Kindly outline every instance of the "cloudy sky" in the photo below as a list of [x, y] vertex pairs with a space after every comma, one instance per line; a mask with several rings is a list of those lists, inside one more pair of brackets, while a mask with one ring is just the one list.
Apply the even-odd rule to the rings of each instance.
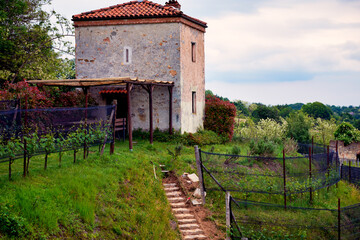
[[[252, 102], [261, 102], [267, 104], [278, 104], [320, 101], [327, 104], [360, 106], [360, 0], [200, 0], [179, 0], [184, 13], [207, 22], [208, 26], [206, 37], [206, 88], [219, 95], [225, 96], [233, 100], [237, 99]], [[59, 13], [70, 19], [72, 15], [87, 11], [127, 2], [123, 0], [52, 0], [52, 7]], [[166, 0], [153, 0], [163, 5]]]

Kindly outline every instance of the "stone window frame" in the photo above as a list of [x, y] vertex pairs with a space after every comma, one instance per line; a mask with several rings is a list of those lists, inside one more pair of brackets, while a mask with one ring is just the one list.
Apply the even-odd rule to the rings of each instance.
[[192, 113], [195, 114], [196, 114], [196, 91], [192, 91]]
[[125, 65], [130, 65], [132, 62], [132, 49], [131, 47], [125, 46], [124, 49], [123, 57], [123, 61]]
[[196, 62], [196, 42], [191, 42], [191, 54], [192, 62]]

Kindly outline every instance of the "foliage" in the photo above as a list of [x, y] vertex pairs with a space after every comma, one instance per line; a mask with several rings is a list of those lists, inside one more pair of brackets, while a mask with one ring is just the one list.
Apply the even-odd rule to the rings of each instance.
[[297, 142], [306, 143], [310, 142], [310, 135], [309, 131], [311, 127], [311, 122], [309, 118], [305, 116], [302, 112], [297, 112], [299, 113], [291, 113], [287, 119], [286, 117], [287, 125], [287, 136], [296, 140]]
[[193, 134], [191, 133], [184, 134], [185, 140], [185, 144], [190, 146], [197, 145], [201, 146], [217, 144], [221, 144], [228, 141], [228, 140], [226, 137], [222, 136], [218, 136], [215, 132], [207, 130], [199, 130], [199, 131]]
[[284, 141], [283, 146], [283, 148], [285, 152], [286, 156], [293, 155], [297, 154], [299, 148], [298, 144], [295, 140], [290, 138], [286, 138]]
[[263, 139], [259, 139], [261, 140], [251, 140], [250, 143], [250, 155], [256, 156], [269, 157], [273, 157], [274, 155], [275, 149], [276, 144], [274, 142], [265, 140]]
[[[63, 60], [58, 57], [61, 55], [54, 50], [57, 49], [61, 51], [71, 51], [70, 43], [62, 40], [63, 36], [72, 34], [73, 30], [71, 25], [67, 19], [53, 11], [49, 13], [43, 10], [43, 6], [50, 4], [50, 0], [0, 0], [0, 86], [6, 81], [13, 83], [24, 78], [29, 79], [37, 79], [56, 78], [57, 73], [63, 69]], [[52, 24], [53, 19], [57, 24]]]
[[238, 116], [239, 115], [241, 114], [245, 116], [249, 116], [250, 112], [249, 114], [249, 111], [246, 106], [244, 102], [240, 100], [236, 100], [238, 101], [231, 102], [235, 105], [237, 112]]
[[324, 145], [327, 145], [331, 142], [329, 141], [334, 139], [334, 133], [336, 129], [336, 124], [334, 119], [331, 119], [330, 121], [319, 118], [317, 119], [316, 119], [314, 128], [310, 130], [311, 135], [314, 137], [314, 141], [317, 143], [320, 143]]
[[302, 111], [305, 113], [310, 114], [308, 115], [316, 119], [319, 118], [323, 119], [330, 120], [332, 114], [332, 110], [328, 107], [326, 106], [322, 103], [318, 102], [313, 102], [315, 103], [309, 103], [307, 104], [302, 106]]
[[265, 119], [269, 118], [275, 120], [279, 120], [279, 112], [277, 108], [272, 107], [263, 105], [264, 104], [260, 104], [252, 113], [252, 117], [257, 121], [262, 120], [260, 119]]
[[5, 234], [11, 237], [22, 237], [26, 235], [27, 231], [26, 227], [25, 226], [25, 219], [16, 215], [10, 211], [8, 207], [0, 205], [0, 232]]
[[360, 142], [360, 131], [356, 129], [349, 123], [343, 122], [345, 123], [340, 124], [336, 130], [334, 134], [334, 135], [336, 139], [344, 142], [345, 146], [348, 145], [349, 145], [354, 142]]
[[[31, 86], [25, 81], [21, 81], [14, 84], [7, 83], [4, 90], [0, 90], [0, 100], [6, 100], [21, 99], [21, 107], [24, 109], [26, 105], [26, 100], [27, 98], [28, 109], [42, 108], [59, 107], [85, 107], [85, 96], [82, 92], [78, 90], [74, 90], [65, 92], [58, 88], [53, 87], [49, 88], [43, 87]], [[93, 97], [89, 96], [89, 105], [95, 105], [96, 103]]]
[[226, 136], [231, 141], [233, 134], [235, 119], [236, 113], [236, 109], [234, 105], [229, 102], [220, 99], [214, 96], [208, 95], [207, 94], [205, 104], [205, 116], [204, 127], [206, 130], [210, 130], [215, 132], [221, 136]]
[[282, 123], [278, 123], [277, 121], [270, 119], [261, 119], [255, 126], [255, 123], [250, 119], [248, 119], [245, 124], [244, 126], [239, 129], [236, 129], [236, 133], [241, 135], [243, 138], [248, 139], [261, 139], [268, 140], [276, 142], [281, 142], [286, 136], [287, 122], [283, 119], [281, 119]]

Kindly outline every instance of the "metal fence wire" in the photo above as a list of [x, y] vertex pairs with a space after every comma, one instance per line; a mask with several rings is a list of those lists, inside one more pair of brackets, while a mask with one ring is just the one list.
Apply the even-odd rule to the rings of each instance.
[[[12, 158], [15, 159], [22, 157], [26, 148], [23, 144], [26, 137], [33, 137], [36, 135], [39, 143], [50, 134], [53, 138], [55, 144], [55, 148], [52, 152], [62, 151], [71, 149], [75, 143], [68, 144], [68, 149], [64, 148], [64, 143], [74, 132], [87, 134], [87, 139], [83, 139], [84, 142], [77, 141], [80, 149], [86, 140], [87, 147], [100, 144], [113, 142], [113, 134], [109, 134], [113, 131], [114, 116], [115, 106], [95, 106], [97, 107], [79, 108], [62, 108], [40, 109], [13, 109], [0, 111], [0, 148], [12, 141], [16, 142], [21, 145], [17, 150]], [[5, 162], [9, 161], [9, 156], [5, 151], [0, 151], [0, 161]], [[46, 150], [40, 146], [32, 154], [32, 156], [44, 154]], [[106, 133], [106, 139], [104, 139], [104, 133]]]
[[[253, 231], [260, 231], [264, 229], [279, 231], [286, 229], [291, 232], [291, 229], [308, 229], [306, 239], [360, 239], [360, 204], [355, 205], [338, 209], [289, 207], [285, 210], [283, 205], [280, 205], [242, 200], [231, 197], [230, 204], [230, 212], [232, 217], [231, 228], [231, 239], [241, 239], [242, 235], [239, 226], [250, 226]], [[304, 224], [298, 224], [297, 218], [306, 220]], [[291, 239], [301, 238], [301, 236], [289, 234]], [[293, 219], [294, 213], [297, 219]]]
[[[309, 158], [309, 156], [277, 158], [268, 157], [246, 156], [223, 154], [201, 151], [200, 149], [200, 153], [203, 169], [207, 173], [204, 179], [205, 188], [209, 190], [229, 191], [234, 192], [271, 194], [284, 194], [285, 190], [287, 195], [303, 193], [320, 189], [333, 185], [340, 181], [339, 167], [335, 152], [331, 151], [327, 153], [314, 154]], [[265, 167], [259, 167], [260, 164]]]
[[[285, 204], [275, 204], [252, 201], [230, 197], [229, 205], [230, 211], [230, 219], [231, 239], [242, 239], [243, 235], [240, 226], [249, 226], [254, 232], [264, 230], [277, 232], [285, 230], [290, 233], [290, 239], [304, 238], [304, 236], [292, 235], [291, 229], [298, 229], [297, 233], [307, 229], [307, 239], [360, 239], [360, 204], [341, 208], [339, 199], [338, 209], [293, 207], [286, 205], [286, 197], [295, 194], [307, 193], [334, 185], [342, 179], [346, 179], [353, 183], [359, 183], [360, 169], [348, 166], [340, 165], [338, 154], [324, 145], [306, 144], [300, 144], [299, 152], [303, 156], [278, 158], [268, 157], [244, 156], [207, 152], [199, 150], [200, 158], [203, 189], [207, 191], [214, 191], [267, 194], [284, 194]], [[302, 219], [301, 224], [298, 219]]]

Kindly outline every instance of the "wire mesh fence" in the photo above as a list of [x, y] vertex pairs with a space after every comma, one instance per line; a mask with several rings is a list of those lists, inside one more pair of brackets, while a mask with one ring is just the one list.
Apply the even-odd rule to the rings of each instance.
[[[250, 156], [244, 156], [207, 152], [199, 150], [203, 190], [210, 191], [238, 192], [237, 196], [246, 196], [253, 193], [258, 194], [284, 194], [284, 204], [276, 204], [252, 201], [230, 197], [229, 206], [230, 210], [229, 217], [230, 221], [231, 239], [242, 239], [245, 228], [258, 233], [266, 232], [270, 235], [282, 234], [286, 239], [360, 239], [360, 204], [347, 207], [340, 208], [340, 199], [338, 209], [301, 207], [289, 206], [286, 201], [287, 197], [294, 195], [292, 199], [296, 198], [297, 194], [310, 193], [310, 201], [313, 191], [331, 186], [339, 182], [341, 178], [356, 182], [360, 174], [359, 168], [349, 170], [350, 166], [341, 166], [337, 153], [330, 150], [327, 146], [310, 144], [302, 144], [299, 151], [303, 155], [299, 157], [285, 157], [281, 158]], [[279, 239], [278, 235], [274, 238]]]
[[[40, 109], [9, 109], [0, 111], [0, 163], [9, 163], [9, 175], [11, 175], [11, 165], [20, 158], [24, 158], [25, 160], [38, 155], [45, 155], [46, 160], [49, 153], [62, 152], [72, 150], [76, 153], [80, 148], [84, 148], [84, 156], [86, 155], [85, 151], [91, 146], [114, 142], [114, 128], [115, 106], [95, 106], [97, 107], [79, 108], [62, 108]], [[24, 168], [25, 170], [26, 161], [24, 161]]]
[[279, 158], [222, 154], [200, 151], [201, 161], [205, 173], [204, 182], [205, 188], [209, 190], [219, 190], [224, 191], [272, 194], [284, 194], [284, 191], [287, 195], [303, 193], [320, 189], [333, 185], [340, 180], [340, 175], [335, 153], [331, 151], [324, 153], [311, 155], [308, 157], [287, 157]]
[[341, 168], [341, 179], [342, 179], [351, 183], [359, 187], [360, 187], [360, 168], [358, 167], [352, 167], [351, 164], [349, 165], [342, 165]]
[[[360, 204], [347, 207], [335, 209], [319, 208], [313, 208], [291, 207], [284, 209], [283, 205], [279, 205], [266, 203], [249, 201], [238, 199], [231, 197], [230, 206], [230, 213], [232, 217], [231, 228], [230, 230], [232, 239], [240, 239], [243, 235], [240, 226], [244, 229], [250, 227], [254, 231], [280, 232], [284, 235], [291, 239], [359, 239], [360, 235]], [[305, 235], [302, 230], [307, 230]], [[295, 229], [298, 231], [293, 231]]]

